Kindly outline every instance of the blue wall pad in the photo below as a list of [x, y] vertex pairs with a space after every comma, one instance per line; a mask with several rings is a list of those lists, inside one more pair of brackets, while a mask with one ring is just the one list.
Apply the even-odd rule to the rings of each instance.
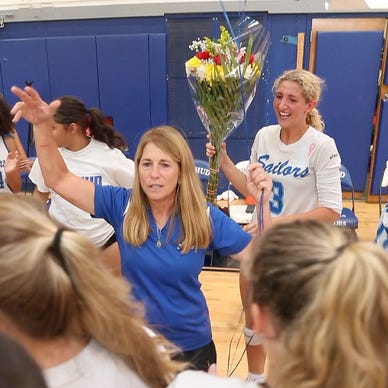
[[[38, 88], [43, 98], [49, 101], [50, 97], [48, 68], [47, 63], [46, 43], [44, 38], [33, 38], [31, 39], [12, 39], [0, 40], [0, 55], [4, 92], [5, 98], [11, 106], [15, 103], [17, 99], [10, 91], [11, 86], [16, 85], [21, 87], [25, 86], [26, 81], [33, 81], [33, 86]], [[32, 143], [28, 141], [28, 136], [29, 132], [27, 122], [22, 120], [17, 125], [19, 135], [22, 143], [29, 156], [35, 156], [35, 150]]]
[[388, 100], [383, 101], [381, 106], [380, 123], [377, 142], [377, 146], [375, 152], [375, 157], [374, 170], [372, 176], [371, 194], [379, 194], [379, 188], [386, 165], [386, 161], [388, 160]]
[[319, 32], [317, 39], [316, 66], [316, 74], [325, 79], [327, 88], [324, 92], [322, 102], [319, 107], [326, 125], [326, 132], [335, 139], [344, 164], [348, 166], [352, 175], [355, 191], [363, 192], [366, 184], [373, 127], [373, 118], [376, 106], [376, 95], [381, 56], [381, 49], [383, 45], [383, 33], [379, 31], [367, 31], [363, 32]]
[[[65, 95], [73, 95], [83, 100], [87, 108], [99, 107], [98, 88], [98, 74], [95, 36], [74, 36], [70, 37], [55, 37], [47, 38], [47, 53], [51, 95], [52, 99]], [[74, 53], [83, 53], [77, 56], [75, 61], [74, 57]]]

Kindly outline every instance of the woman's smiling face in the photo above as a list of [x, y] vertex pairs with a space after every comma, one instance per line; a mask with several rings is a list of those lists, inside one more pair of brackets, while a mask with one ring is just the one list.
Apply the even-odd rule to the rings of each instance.
[[316, 105], [314, 102], [306, 102], [306, 101], [302, 93], [302, 88], [297, 82], [291, 81], [282, 81], [276, 91], [274, 97], [273, 104], [273, 108], [278, 120], [279, 125], [284, 129], [294, 130], [299, 130], [305, 126], [307, 113], [311, 111]]

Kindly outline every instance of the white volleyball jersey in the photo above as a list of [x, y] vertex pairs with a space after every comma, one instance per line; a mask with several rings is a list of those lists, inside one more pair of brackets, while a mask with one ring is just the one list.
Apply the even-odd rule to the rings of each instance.
[[281, 127], [277, 125], [271, 125], [260, 129], [257, 133], [251, 150], [250, 163], [259, 162], [271, 177], [273, 181], [273, 187], [270, 206], [272, 216], [290, 215], [309, 211], [319, 206], [326, 207], [340, 213], [342, 208], [342, 194], [340, 180], [340, 170], [341, 160], [334, 139], [310, 126], [296, 143], [285, 145], [280, 138]]
[[5, 167], [5, 161], [7, 158], [9, 151], [7, 147], [3, 136], [1, 136], [0, 139], [0, 192], [12, 192], [8, 186], [6, 180], [5, 170], [4, 165]]
[[[119, 186], [130, 188], [133, 186], [135, 170], [134, 162], [126, 157], [120, 150], [110, 147], [104, 143], [96, 140], [92, 138], [89, 144], [81, 150], [74, 152], [64, 148], [59, 149], [70, 172], [99, 185], [106, 185]], [[36, 159], [29, 175], [30, 179], [37, 187], [40, 192], [50, 192], [51, 200], [49, 212], [52, 217], [66, 226], [81, 232], [88, 236], [94, 244], [100, 247], [104, 245], [114, 232], [113, 228], [105, 220], [91, 217], [90, 214], [74, 206], [45, 185], [38, 159]]]

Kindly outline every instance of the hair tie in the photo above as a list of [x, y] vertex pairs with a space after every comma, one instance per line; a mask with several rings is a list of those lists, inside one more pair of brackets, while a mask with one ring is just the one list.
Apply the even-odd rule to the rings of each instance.
[[59, 254], [60, 254], [60, 242], [62, 234], [64, 230], [63, 228], [58, 228], [55, 235], [54, 239], [51, 245], [51, 247], [54, 253]]
[[94, 120], [91, 114], [90, 110], [86, 109], [86, 118], [87, 126], [88, 126], [85, 130], [85, 132], [86, 136], [91, 137], [93, 136], [94, 122]]
[[68, 268], [64, 258], [61, 252], [60, 246], [61, 244], [61, 239], [62, 235], [65, 230], [66, 229], [59, 227], [56, 232], [52, 243], [50, 247], [50, 249], [54, 255], [55, 255], [58, 260], [59, 265], [68, 273]]
[[347, 248], [352, 244], [352, 241], [349, 241], [337, 247], [335, 251], [335, 255], [327, 261], [332, 261], [338, 258], [345, 250]]
[[336, 249], [337, 256], [338, 256], [343, 253], [346, 248], [350, 246], [351, 242], [347, 242], [342, 245], [338, 246]]
[[335, 252], [333, 256], [325, 260], [326, 263], [330, 263], [336, 260], [345, 250], [345, 249], [351, 245], [353, 241], [349, 241], [339, 246], [335, 249]]

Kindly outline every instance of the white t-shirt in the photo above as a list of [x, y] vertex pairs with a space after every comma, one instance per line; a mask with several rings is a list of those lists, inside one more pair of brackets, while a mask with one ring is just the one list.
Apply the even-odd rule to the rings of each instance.
[[241, 379], [232, 377], [220, 377], [209, 374], [201, 371], [196, 371], [188, 370], [180, 373], [168, 387], [169, 388], [257, 388], [261, 386], [251, 382], [246, 382]]
[[76, 357], [57, 366], [43, 370], [44, 377], [49, 388], [147, 388], [147, 385], [116, 355], [112, 353], [93, 340], [92, 340]]
[[[126, 157], [119, 149], [111, 148], [104, 143], [91, 138], [90, 142], [87, 146], [80, 150], [75, 152], [62, 148], [59, 149], [70, 172], [76, 175], [100, 185], [106, 185], [119, 186], [129, 188], [133, 186], [135, 170], [134, 162]], [[30, 172], [29, 177], [36, 186], [39, 191], [45, 193], [50, 192], [51, 202], [49, 209], [50, 216], [64, 225], [85, 234], [97, 246], [103, 246], [114, 233], [113, 227], [106, 222], [105, 220], [91, 217], [90, 214], [74, 206], [45, 185], [38, 159], [36, 159]]]
[[251, 150], [250, 163], [259, 162], [271, 177], [273, 181], [273, 188], [270, 203], [271, 215], [278, 216], [307, 212], [319, 206], [326, 207], [340, 213], [342, 209], [342, 195], [340, 179], [340, 172], [341, 160], [334, 139], [310, 126], [298, 142], [291, 144], [284, 144], [280, 139], [281, 126], [277, 125], [271, 125], [260, 129], [257, 133]]
[[8, 157], [9, 151], [4, 140], [4, 136], [0, 136], [0, 192], [11, 192], [11, 191], [7, 184], [6, 179], [5, 168], [4, 170], [5, 165], [5, 161]]

